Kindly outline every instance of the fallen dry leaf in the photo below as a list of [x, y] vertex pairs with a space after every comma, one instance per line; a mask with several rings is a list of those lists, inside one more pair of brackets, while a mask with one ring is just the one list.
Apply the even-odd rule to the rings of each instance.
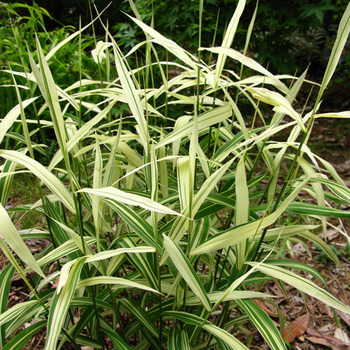
[[316, 344], [324, 345], [329, 347], [333, 350], [350, 350], [350, 345], [339, 339], [335, 337], [327, 335], [324, 335], [320, 333], [315, 330], [308, 328], [307, 333], [311, 335], [311, 337], [307, 337], [308, 340]]
[[294, 245], [293, 246], [293, 251], [296, 252], [305, 253], [306, 251], [305, 246], [303, 244], [299, 243], [298, 243]]
[[295, 320], [289, 323], [285, 328], [282, 334], [282, 338], [288, 340], [290, 344], [291, 343], [295, 340], [295, 338], [300, 336], [306, 332], [309, 320], [309, 314], [305, 315], [301, 316]]
[[326, 335], [327, 333], [330, 334], [334, 332], [334, 325], [330, 323], [326, 324], [318, 330], [322, 335]]
[[[326, 231], [326, 236], [328, 241], [332, 241], [340, 235], [340, 234], [339, 230], [333, 229]], [[317, 236], [320, 236], [318, 237], [324, 238], [324, 236], [325, 236], [323, 232]]]
[[306, 337], [307, 340], [315, 344], [324, 345], [322, 346], [330, 347], [330, 345], [327, 341], [326, 339], [322, 338], [314, 337], [315, 336], [311, 337]]
[[346, 325], [349, 325], [350, 327], [350, 315], [340, 311], [339, 313], [341, 318], [344, 319], [342, 320], [348, 324]]
[[278, 314], [276, 308], [271, 305], [269, 305], [267, 306], [262, 300], [258, 299], [253, 299], [254, 303], [258, 306], [269, 315], [271, 316], [278, 317]]
[[321, 313], [322, 314], [324, 314], [330, 317], [333, 317], [334, 314], [332, 308], [329, 306], [323, 303], [318, 303], [317, 306]]
[[281, 298], [285, 297], [284, 296], [284, 295], [281, 290], [281, 289], [276, 282], [272, 287], [269, 288], [272, 290], [276, 297]]
[[341, 340], [342, 341], [347, 345], [350, 345], [350, 341], [348, 336], [342, 329], [338, 328], [337, 328], [334, 333], [334, 337]]

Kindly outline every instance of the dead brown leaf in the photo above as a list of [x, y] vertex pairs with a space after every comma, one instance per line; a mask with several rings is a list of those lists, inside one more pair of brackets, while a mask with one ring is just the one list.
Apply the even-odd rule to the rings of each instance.
[[317, 306], [321, 313], [322, 314], [324, 314], [330, 317], [333, 317], [333, 310], [327, 305], [323, 303], [318, 303]]
[[337, 328], [334, 333], [334, 337], [341, 340], [342, 341], [347, 345], [349, 346], [350, 345], [350, 341], [348, 336], [347, 333], [343, 332], [345, 331], [339, 328]]
[[276, 282], [274, 285], [270, 287], [270, 290], [272, 290], [276, 297], [281, 298], [285, 297], [284, 296], [284, 295], [281, 290], [281, 289]]
[[[340, 235], [340, 234], [339, 230], [333, 229], [326, 231], [326, 237], [328, 241], [332, 241]], [[318, 237], [324, 238], [324, 236], [325, 236], [323, 232], [317, 236], [320, 236]]]
[[346, 324], [350, 326], [350, 315], [343, 312], [339, 312], [340, 316]]
[[[267, 306], [262, 300], [258, 299], [253, 299], [254, 303], [258, 306], [269, 315], [274, 317], [278, 317], [278, 314], [276, 308], [275, 308], [271, 305]], [[274, 310], [271, 309], [273, 308]]]
[[296, 252], [305, 253], [306, 251], [305, 247], [304, 245], [300, 243], [297, 243], [293, 245], [293, 251]]
[[315, 344], [317, 344], [325, 346], [330, 347], [330, 345], [327, 341], [327, 340], [323, 338], [313, 337], [306, 337], [307, 340]]
[[307, 333], [311, 335], [311, 337], [307, 337], [308, 340], [316, 344], [324, 345], [329, 347], [333, 350], [350, 350], [350, 345], [342, 340], [332, 336], [326, 335], [324, 335], [315, 330], [308, 328]]
[[309, 314], [305, 315], [301, 316], [295, 320], [289, 323], [285, 328], [282, 334], [282, 338], [288, 340], [290, 344], [291, 343], [295, 340], [295, 338], [300, 336], [306, 332], [309, 320]]

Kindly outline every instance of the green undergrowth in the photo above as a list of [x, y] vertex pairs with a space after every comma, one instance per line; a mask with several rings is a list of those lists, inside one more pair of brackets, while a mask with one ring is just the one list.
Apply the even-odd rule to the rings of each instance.
[[[350, 192], [331, 164], [310, 150], [308, 143], [316, 118], [350, 118], [349, 111], [324, 114], [318, 112], [322, 97], [335, 71], [350, 30], [350, 4], [346, 10], [338, 28], [338, 35], [322, 83], [318, 85], [306, 80], [306, 71], [298, 77], [273, 74], [245, 54], [254, 22], [253, 16], [243, 53], [230, 48], [245, 4], [243, 0], [238, 3], [220, 47], [201, 47], [201, 37], [196, 52], [189, 52], [142, 21], [131, 1], [134, 16], [130, 19], [144, 31], [146, 39], [123, 54], [106, 26], [103, 40], [84, 38], [84, 28], [59, 38], [48, 47], [38, 32], [34, 37], [35, 51], [30, 46], [19, 49], [19, 57], [26, 57], [27, 63], [20, 61], [5, 68], [1, 73], [12, 81], [5, 89], [11, 91], [13, 104], [0, 123], [1, 160], [0, 195], [0, 246], [11, 262], [0, 274], [0, 348], [5, 349], [20, 349], [35, 335], [46, 327], [45, 349], [77, 348], [156, 349], [248, 349], [252, 338], [249, 329], [255, 328], [271, 349], [280, 350], [287, 347], [281, 335], [287, 322], [285, 316], [279, 311], [279, 326], [254, 301], [261, 298], [273, 304], [273, 296], [262, 292], [267, 281], [286, 283], [342, 312], [350, 313], [350, 308], [329, 293], [322, 275], [311, 267], [287, 258], [295, 242], [308, 242], [315, 245], [330, 260], [338, 264], [338, 255], [317, 234], [334, 226], [334, 218], [339, 221], [339, 232], [349, 239], [341, 224], [341, 218], [349, 218], [349, 212], [338, 207], [350, 203]], [[20, 174], [28, 172], [39, 195], [38, 199], [5, 209]], [[31, 291], [27, 299], [6, 310], [11, 282], [14, 276], [19, 276]], [[314, 84], [315, 103], [311, 111], [297, 112], [293, 106], [302, 84]], [[68, 57], [75, 57], [79, 68], [73, 75], [68, 69], [62, 78], [57, 62], [62, 50], [69, 50]], [[34, 213], [44, 219], [30, 227], [20, 228], [10, 219], [18, 212]], [[45, 240], [51, 242], [39, 253], [33, 255], [25, 243], [27, 239]], [[322, 288], [294, 271], [306, 271], [324, 284]], [[91, 55], [82, 47], [85, 41], [94, 44]], [[284, 140], [275, 138], [283, 130], [290, 128]], [[200, 29], [203, 2], [199, 2], [199, 25]], [[166, 61], [157, 53], [166, 52]]]

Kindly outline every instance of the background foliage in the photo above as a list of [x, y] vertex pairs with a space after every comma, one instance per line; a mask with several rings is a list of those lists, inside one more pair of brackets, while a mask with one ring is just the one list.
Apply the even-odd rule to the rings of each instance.
[[[335, 39], [337, 24], [347, 5], [347, 0], [324, 0], [320, 1], [312, 0], [305, 1], [299, 0], [288, 1], [268, 0], [260, 0], [254, 30], [251, 38], [249, 50], [260, 63], [266, 66], [274, 73], [283, 73], [294, 74], [296, 70], [303, 71], [311, 64], [309, 71], [315, 78], [320, 77], [325, 68], [329, 54]], [[154, 26], [164, 35], [174, 40], [182, 46], [189, 48], [197, 47], [199, 27], [198, 22], [199, 0], [189, 1], [183, 0], [175, 1], [159, 1], [137, 0], [135, 4], [142, 18], [146, 23], [151, 24], [153, 15]], [[95, 3], [100, 12], [109, 5], [108, 10], [102, 17], [104, 21], [108, 20], [111, 31], [119, 39], [117, 43], [129, 49], [142, 39], [142, 31], [120, 11], [131, 13], [127, 0], [119, 1], [96, 0]], [[216, 26], [217, 21], [227, 25], [237, 4], [237, 0], [206, 0], [203, 11], [202, 42], [204, 46], [218, 45], [222, 40], [226, 25]], [[79, 28], [79, 16], [83, 25], [87, 24], [91, 19], [89, 2], [82, 0], [63, 0], [59, 2], [43, 0], [34, 2], [44, 8], [51, 14], [53, 18], [64, 24]], [[244, 47], [245, 35], [256, 4], [256, 1], [248, 0], [233, 46], [237, 49]], [[349, 78], [349, 49], [347, 49], [340, 65], [339, 77], [343, 80]], [[54, 29], [59, 24], [55, 21], [50, 21], [46, 17], [45, 22], [47, 29]], [[96, 22], [97, 35], [103, 33], [102, 27]], [[17, 1], [12, 0], [8, 3]]]

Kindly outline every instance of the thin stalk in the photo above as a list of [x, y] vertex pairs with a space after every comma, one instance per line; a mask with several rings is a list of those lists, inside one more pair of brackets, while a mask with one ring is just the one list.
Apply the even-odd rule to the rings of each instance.
[[254, 161], [253, 165], [250, 171], [247, 176], [247, 180], [248, 182], [251, 178], [256, 167], [258, 162], [262, 155], [262, 154], [267, 142], [267, 139], [265, 139], [262, 146], [259, 150], [259, 152], [257, 156]]
[[217, 286], [219, 286], [222, 278], [223, 273], [226, 263], [228, 259], [229, 254], [231, 249], [231, 247], [229, 247], [225, 256], [225, 258], [223, 262], [221, 272], [219, 276], [219, 279], [217, 283]]
[[[306, 129], [306, 132], [303, 133], [296, 153], [293, 159], [291, 167], [290, 167], [285, 181], [280, 192], [272, 211], [273, 213], [277, 209], [282, 198], [289, 185], [289, 183], [296, 171], [295, 167], [297, 166], [297, 161], [299, 157], [302, 153], [302, 148], [308, 137], [311, 131], [313, 124], [314, 120], [314, 116], [316, 112], [316, 108], [317, 104], [316, 103]], [[258, 255], [260, 257], [263, 251], [259, 252], [261, 246], [266, 234], [268, 228], [265, 228], [262, 234], [258, 243], [257, 248], [253, 254], [252, 261], [255, 261]], [[310, 97], [313, 87], [312, 87], [307, 100], [304, 106], [304, 110]], [[264, 193], [262, 199], [266, 195], [268, 189], [269, 183]], [[277, 225], [275, 223], [273, 226]]]
[[[224, 318], [224, 313], [226, 317], [226, 313], [227, 313], [229, 306], [229, 302], [226, 302], [223, 310], [219, 316], [217, 326], [220, 327], [221, 327], [221, 324], [223, 324]], [[207, 350], [210, 345], [211, 342], [213, 338], [213, 336], [214, 335], [210, 334], [207, 344], [204, 350]]]
[[[81, 95], [82, 89], [82, 47], [81, 28], [81, 17], [79, 17], [79, 57], [78, 61], [79, 73], [79, 92]], [[78, 126], [80, 130], [82, 123], [81, 119], [82, 111], [82, 97], [80, 94], [79, 98], [79, 102], [78, 121]]]
[[[158, 219], [158, 215], [156, 212], [152, 212], [151, 215], [153, 230], [155, 237], [155, 249], [156, 249], [155, 253], [154, 266], [158, 282], [159, 300], [159, 344], [162, 349], [162, 330], [163, 326], [162, 309], [162, 294], [160, 266], [159, 264], [160, 260], [159, 249], [159, 242]], [[158, 202], [158, 172], [155, 152], [152, 152], [151, 177], [151, 198], [153, 201]]]
[[[282, 198], [290, 184], [290, 181], [289, 181], [294, 173], [295, 169], [294, 169], [297, 163], [297, 160], [300, 154], [306, 138], [308, 133], [304, 133], [303, 135], [296, 153], [293, 159], [292, 164], [288, 172], [287, 177], [284, 183], [276, 201], [272, 210], [272, 213], [276, 211]], [[255, 261], [258, 255], [261, 256], [262, 252], [259, 253], [262, 243], [266, 235], [268, 228], [266, 227], [263, 231], [263, 232], [258, 243], [257, 249], [256, 249], [252, 258], [252, 261]], [[275, 226], [276, 222], [274, 225]]]
[[[22, 45], [21, 42], [18, 37], [18, 29], [17, 31], [15, 30], [12, 21], [11, 24], [12, 30], [18, 50], [19, 57], [25, 73], [26, 71], [27, 73], [27, 65], [25, 65], [21, 52]], [[44, 144], [47, 144], [46, 134], [45, 133], [41, 126], [41, 125], [36, 105], [36, 101], [33, 101], [32, 104], [37, 122], [39, 130], [39, 132]], [[26, 74], [27, 85], [28, 85], [30, 93], [30, 98], [34, 97], [34, 93], [35, 87], [33, 90], [31, 82], [28, 77], [30, 75]], [[46, 151], [46, 157], [48, 162], [50, 161], [50, 157], [48, 153], [48, 151]], [[27, 49], [29, 50], [28, 46], [27, 44]], [[8, 68], [11, 69], [11, 67]]]
[[[165, 92], [165, 110], [164, 115], [167, 122], [168, 116], [168, 87]], [[166, 81], [169, 81], [169, 73], [168, 56], [168, 51], [166, 51], [166, 63], [167, 61], [166, 68]]]
[[97, 311], [96, 299], [97, 291], [97, 287], [99, 286], [93, 286], [92, 290], [92, 294], [93, 306], [96, 311], [96, 319], [98, 330], [98, 335], [99, 341], [104, 349], [108, 349], [103, 333], [101, 331], [101, 326], [99, 318], [99, 315]]
[[[219, 278], [219, 280], [217, 283], [218, 286], [221, 280], [225, 264], [226, 264], [231, 247], [229, 247], [223, 263], [223, 264]], [[233, 218], [234, 213], [234, 209], [232, 209], [230, 213], [230, 215], [227, 221], [226, 222], [225, 230], [227, 230], [228, 229]], [[216, 279], [216, 275], [219, 263], [220, 257], [218, 257], [214, 278], [214, 280]], [[222, 250], [221, 251], [222, 253]], [[221, 257], [221, 254], [220, 255]]]
[[[210, 126], [209, 131], [209, 136], [207, 154], [207, 158], [210, 158], [210, 150], [211, 142], [212, 126]], [[216, 24], [213, 40], [213, 42], [212, 46], [214, 46], [217, 32], [219, 18], [220, 10], [219, 8], [218, 12]], [[214, 91], [213, 102], [213, 109], [215, 106], [216, 92], [216, 88]], [[212, 52], [210, 52], [209, 59], [209, 65], [210, 63], [212, 55]]]
[[215, 263], [214, 278], [214, 282], [215, 284], [217, 274], [220, 261], [220, 258], [222, 254], [222, 248], [219, 253], [218, 251], [217, 255], [216, 253], [217, 257], [216, 264]]
[[79, 230], [81, 241], [82, 246], [83, 250], [83, 254], [86, 255], [86, 250], [84, 238], [84, 231], [82, 214], [81, 195], [80, 191], [79, 193], [78, 191], [74, 197], [76, 205], [77, 213], [77, 218]]
[[[94, 25], [92, 12], [91, 5], [90, 1], [88, 1], [89, 11], [90, 13], [90, 17], [92, 24], [93, 37], [94, 41], [95, 47], [97, 46], [97, 42], [95, 30], [95, 26]], [[103, 81], [101, 69], [100, 65], [100, 61], [98, 59], [98, 65], [97, 63], [99, 75], [101, 83], [101, 86], [103, 86]]]
[[[81, 195], [78, 191], [76, 196], [74, 196], [77, 211], [77, 215], [79, 231], [81, 239], [81, 242], [83, 250], [83, 254], [86, 255], [86, 248], [84, 238], [84, 234], [83, 219], [82, 214]], [[98, 325], [98, 335], [101, 341], [104, 338], [101, 332], [101, 327], [99, 321], [99, 315], [98, 310], [96, 304], [96, 288], [92, 287], [91, 292], [95, 314], [96, 316], [96, 321]], [[112, 300], [112, 304], [114, 300], [114, 298], [113, 297]], [[87, 275], [90, 275], [89, 271]]]

